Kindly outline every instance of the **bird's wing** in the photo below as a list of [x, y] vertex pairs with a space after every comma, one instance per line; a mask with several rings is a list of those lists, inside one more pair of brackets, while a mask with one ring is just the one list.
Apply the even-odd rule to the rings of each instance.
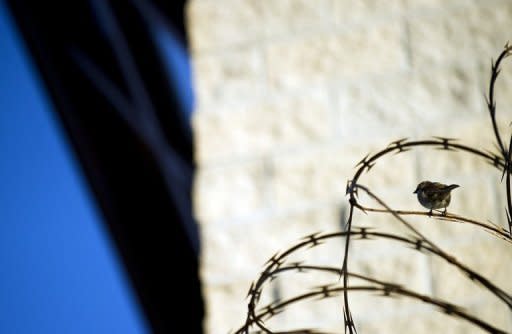
[[441, 183], [435, 182], [431, 188], [429, 188], [429, 192], [432, 193], [445, 193], [451, 191], [449, 190], [453, 190], [448, 186], [446, 185]]

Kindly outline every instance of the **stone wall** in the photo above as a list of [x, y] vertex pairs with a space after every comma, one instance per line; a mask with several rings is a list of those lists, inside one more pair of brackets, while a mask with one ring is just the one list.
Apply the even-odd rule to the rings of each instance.
[[[247, 311], [246, 295], [252, 280], [261, 272], [264, 262], [279, 250], [285, 249], [307, 234], [340, 230], [347, 210], [346, 183], [354, 174], [356, 164], [367, 154], [385, 147], [398, 138], [422, 139], [438, 136], [452, 137], [481, 148], [494, 149], [494, 139], [484, 97], [490, 77], [490, 63], [512, 37], [512, 1], [430, 0], [191, 0], [186, 6], [197, 102], [194, 118], [196, 160], [199, 167], [194, 190], [195, 213], [200, 225], [202, 242], [201, 273], [207, 309], [207, 334], [223, 334], [242, 325]], [[412, 192], [422, 179], [458, 184], [448, 211], [505, 225], [504, 198], [499, 171], [466, 154], [427, 149], [420, 149], [382, 159], [361, 181], [397, 209], [422, 210]], [[501, 328], [512, 332], [512, 314], [504, 305], [442, 261], [388, 242], [356, 242], [351, 246], [350, 269], [395, 281], [419, 292], [457, 303]], [[352, 311], [360, 333], [476, 333], [480, 331], [420, 303], [363, 294], [351, 294]], [[512, 246], [468, 225], [457, 225], [423, 217], [409, 218], [415, 226], [464, 263], [470, 265], [508, 292], [512, 292], [511, 268]], [[273, 328], [292, 329], [310, 326], [343, 333], [342, 298], [300, 304], [269, 323]], [[261, 298], [266, 299], [301, 292], [326, 283], [337, 283], [337, 279], [311, 276], [307, 274], [284, 277]], [[512, 103], [512, 65], [505, 62], [498, 84], [497, 107], [505, 137], [509, 135]], [[303, 254], [310, 263], [328, 263], [339, 266], [344, 253], [341, 240]], [[355, 223], [395, 232], [404, 232], [397, 222], [383, 215], [355, 213]]]

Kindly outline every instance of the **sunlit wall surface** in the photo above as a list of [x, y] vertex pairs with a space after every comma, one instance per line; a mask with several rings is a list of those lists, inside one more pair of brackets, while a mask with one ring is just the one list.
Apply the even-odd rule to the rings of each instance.
[[148, 332], [146, 325], [129, 283], [112, 244], [105, 230], [86, 183], [41, 83], [4, 4], [0, 1], [0, 333], [110, 333], [139, 334]]
[[[481, 149], [495, 151], [493, 133], [484, 97], [490, 78], [491, 58], [495, 59], [512, 36], [512, 2], [508, 0], [473, 1], [379, 0], [190, 0], [187, 13], [197, 100], [193, 119], [198, 169], [194, 198], [202, 235], [202, 275], [207, 303], [208, 334], [221, 334], [244, 323], [247, 307], [246, 293], [271, 256], [297, 243], [300, 238], [313, 233], [340, 231], [348, 212], [347, 181], [354, 178], [356, 164], [370, 153], [376, 153], [398, 139], [420, 140], [444, 135]], [[461, 185], [454, 192], [448, 211], [506, 226], [504, 183], [500, 183], [500, 171], [466, 154], [421, 148], [383, 158], [358, 180], [396, 209], [423, 210], [412, 191], [424, 179]], [[390, 242], [351, 242], [349, 270], [406, 286], [411, 290], [459, 305], [508, 333], [512, 328], [511, 313], [507, 305], [476, 285], [444, 262]], [[350, 293], [351, 309], [359, 333], [480, 333], [479, 329], [418, 302], [380, 297], [367, 293]], [[512, 249], [510, 245], [466, 224], [451, 224], [438, 220], [407, 216], [414, 226], [463, 263], [470, 266], [508, 292], [512, 291], [511, 269]], [[344, 333], [341, 296], [324, 300], [299, 303], [264, 323], [271, 329], [292, 330], [308, 327], [331, 333]], [[310, 272], [285, 275], [262, 293], [260, 305], [312, 291], [325, 284], [339, 284], [338, 276], [323, 278]], [[509, 141], [512, 101], [512, 61], [506, 58], [497, 85], [497, 112], [505, 143]], [[343, 242], [338, 239], [303, 253], [293, 260], [339, 267], [344, 254]], [[405, 233], [396, 221], [384, 215], [355, 213], [354, 226], [369, 226], [389, 233]], [[363, 205], [379, 206], [361, 195]]]

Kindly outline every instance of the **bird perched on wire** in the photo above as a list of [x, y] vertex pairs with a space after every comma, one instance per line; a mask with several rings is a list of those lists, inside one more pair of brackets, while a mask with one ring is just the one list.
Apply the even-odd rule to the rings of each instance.
[[450, 203], [451, 199], [451, 191], [460, 186], [456, 184], [447, 185], [437, 182], [424, 181], [419, 183], [414, 193], [418, 195], [417, 196], [418, 200], [422, 206], [430, 210], [429, 212], [429, 216], [433, 215], [432, 214], [432, 210], [444, 209], [443, 215], [446, 215], [447, 207]]

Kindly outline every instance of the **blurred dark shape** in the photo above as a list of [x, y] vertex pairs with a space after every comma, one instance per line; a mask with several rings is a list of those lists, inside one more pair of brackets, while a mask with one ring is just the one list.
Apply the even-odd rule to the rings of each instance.
[[184, 103], [180, 94], [182, 80], [175, 71], [169, 71], [162, 52], [161, 33], [167, 33], [187, 49], [183, 12], [185, 1], [142, 0], [124, 1], [91, 0], [63, 1], [11, 0], [7, 2], [45, 84], [98, 202], [111, 235], [121, 255], [153, 333], [202, 333], [203, 303], [198, 272], [199, 239], [197, 225], [192, 215], [191, 190], [194, 172], [193, 147], [190, 125], [190, 103]]

